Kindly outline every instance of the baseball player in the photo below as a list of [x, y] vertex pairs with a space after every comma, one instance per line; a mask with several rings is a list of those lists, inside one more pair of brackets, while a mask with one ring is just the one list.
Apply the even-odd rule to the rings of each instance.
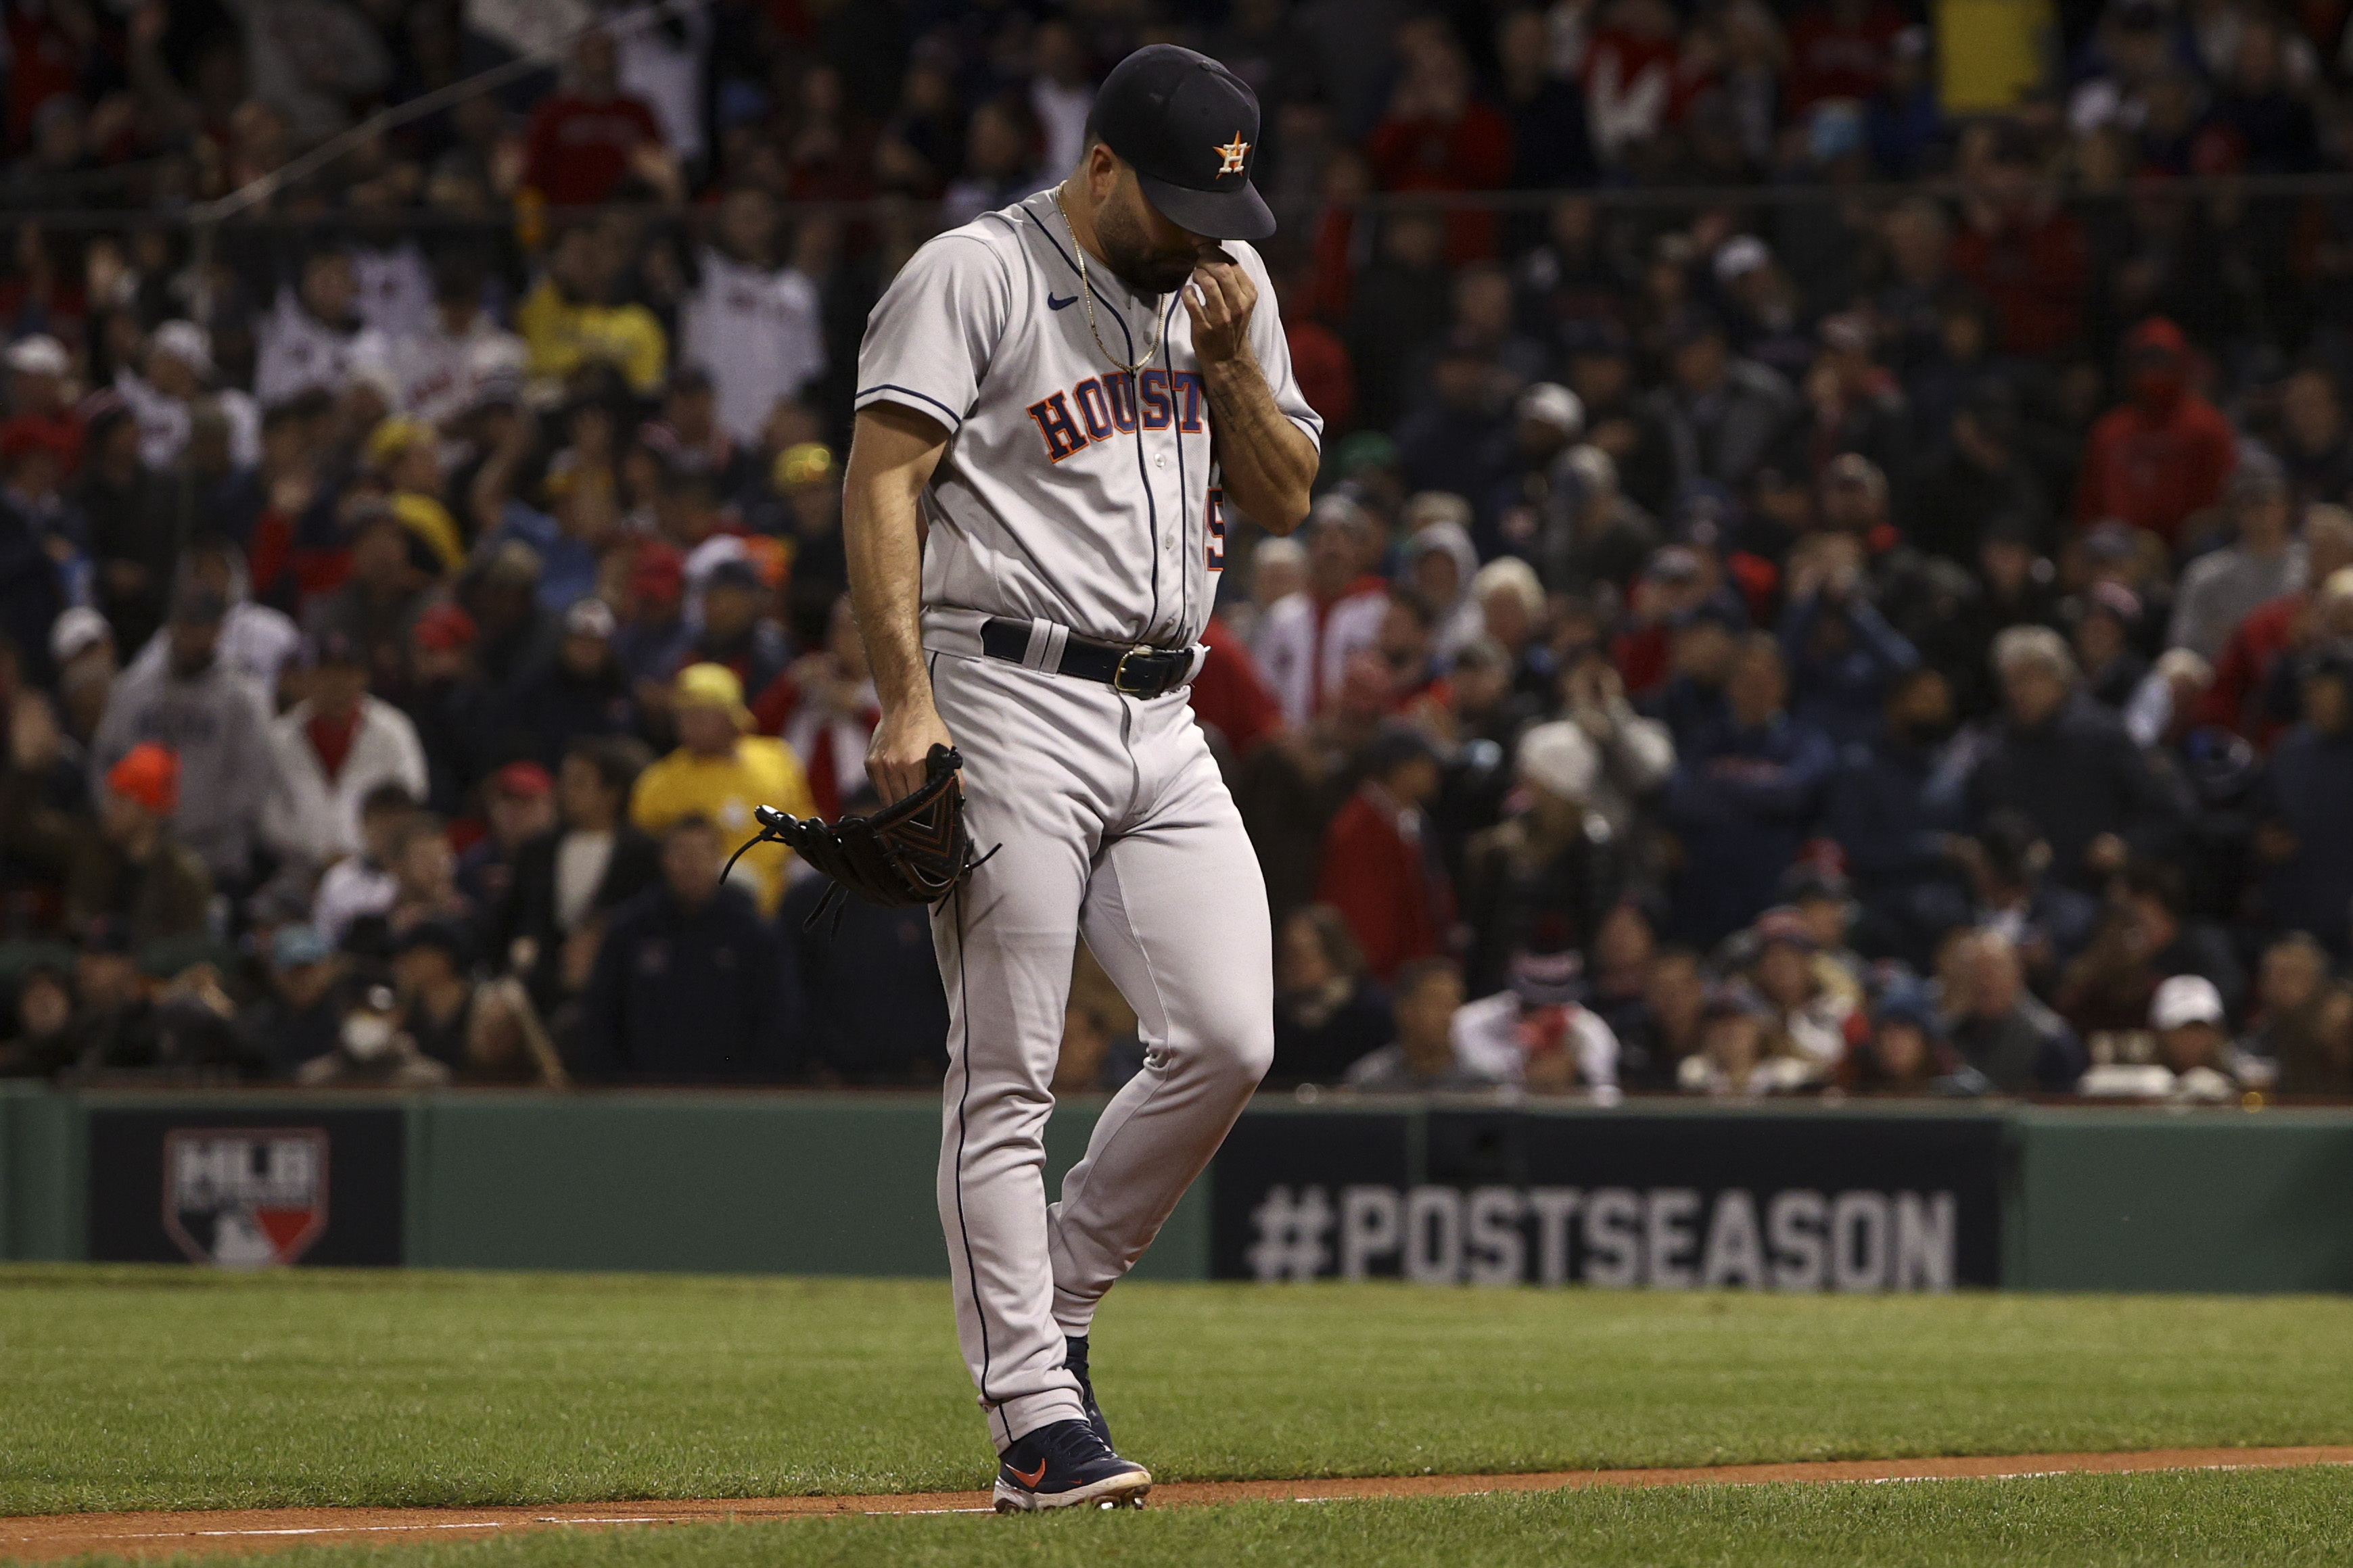
[[[1322, 426], [1297, 389], [1264, 264], [1248, 245], [1275, 226], [1250, 179], [1261, 111], [1248, 86], [1205, 56], [1165, 44], [1131, 54], [1102, 85], [1079, 165], [1060, 184], [933, 239], [913, 257], [872, 311], [861, 351], [844, 521], [853, 593], [882, 711], [867, 759], [881, 797], [898, 801], [922, 785], [933, 746], [960, 749], [965, 823], [987, 860], [935, 910], [933, 933], [951, 1016], [938, 1191], [961, 1342], [1000, 1461], [994, 1496], [1000, 1511], [1139, 1501], [1151, 1476], [1113, 1451], [1087, 1375], [1088, 1332], [1100, 1299], [1144, 1251], [1239, 1114], [1271, 1058], [1271, 943], [1266, 900], [1254, 852], [1186, 700], [1227, 549], [1227, 501], [1279, 534], [1305, 516]], [[1082, 936], [1137, 1011], [1147, 1065], [1109, 1104], [1054, 1205], [1044, 1193], [1042, 1142], [1077, 937]]]

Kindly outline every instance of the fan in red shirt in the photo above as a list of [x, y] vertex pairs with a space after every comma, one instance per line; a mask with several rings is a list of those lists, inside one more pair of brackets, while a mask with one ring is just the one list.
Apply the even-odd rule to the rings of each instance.
[[1584, 58], [1583, 84], [1595, 153], [1604, 163], [1615, 168], [1668, 127], [1680, 122], [1711, 73], [1697, 51], [1686, 58], [1681, 20], [1666, 0], [1609, 0]]
[[569, 87], [543, 100], [534, 108], [526, 131], [527, 158], [523, 183], [539, 192], [549, 205], [560, 207], [591, 205], [605, 200], [630, 170], [639, 148], [663, 149], [661, 132], [651, 109], [643, 100], [619, 91], [615, 46], [602, 31], [586, 34], [575, 47]]
[[2152, 317], [2128, 332], [2125, 347], [2127, 401], [2099, 417], [2086, 439], [2075, 510], [2082, 523], [2113, 517], [2161, 536], [2169, 546], [2179, 546], [2181, 525], [2189, 516], [2216, 504], [2237, 461], [2236, 437], [2226, 417], [2189, 385], [2189, 349], [2178, 326], [2163, 317]]
[[797, 659], [765, 687], [751, 706], [759, 732], [781, 737], [803, 763], [819, 816], [830, 821], [841, 815], [843, 805], [868, 786], [864, 761], [868, 743], [880, 719], [881, 709], [847, 594], [835, 602], [824, 647]]
[[1370, 973], [1386, 982], [1408, 961], [1441, 952], [1454, 917], [1452, 895], [1423, 807], [1436, 796], [1442, 780], [1431, 743], [1408, 725], [1393, 724], [1383, 729], [1366, 752], [1366, 779], [1326, 829], [1316, 900], [1338, 910], [1357, 939]]
[[1296, 380], [1308, 403], [1324, 417], [1327, 442], [1352, 427], [1356, 403], [1355, 372], [1349, 352], [1319, 307], [1317, 257], [1307, 246], [1295, 245], [1282, 253], [1278, 281], [1282, 305], [1282, 320]]
[[1200, 640], [1210, 651], [1188, 689], [1189, 702], [1200, 722], [1222, 734], [1235, 759], [1246, 757], [1261, 741], [1282, 728], [1282, 712], [1246, 640], [1237, 636], [1219, 616], [1213, 612], [1203, 630]]
[[2069, 346], [2080, 336], [2090, 269], [2088, 248], [2082, 229], [2042, 181], [2030, 137], [2017, 125], [1990, 126], [1981, 133], [1991, 140], [1970, 157], [1964, 141], [1962, 206], [1965, 221], [1952, 238], [1951, 268], [1992, 301], [2000, 325], [2003, 350], [2012, 354], [2043, 358]]
[[10, 345], [5, 357], [10, 382], [12, 416], [0, 425], [0, 437], [16, 449], [43, 448], [54, 454], [65, 478], [78, 470], [84, 432], [82, 417], [64, 395], [71, 362], [63, 345], [47, 334], [28, 334]]
[[2339, 600], [2347, 595], [2330, 587], [2337, 574], [2353, 565], [2353, 515], [2333, 505], [2308, 508], [2303, 531], [2306, 553], [2306, 587], [2269, 599], [2248, 614], [2233, 631], [2214, 666], [2214, 678], [2203, 699], [2200, 721], [2230, 727], [2267, 752], [2296, 715], [2268, 710], [2266, 703], [2281, 658], [2302, 653], [2325, 628], [2324, 600]]
[[1904, 14], [1887, 0], [1830, 0], [1801, 9], [1788, 26], [1789, 67], [1787, 111], [1793, 119], [1824, 99], [1868, 100], [1877, 96], [1886, 83], [1895, 37], [1907, 25]]
[[[1386, 115], [1366, 141], [1366, 151], [1379, 186], [1388, 191], [1452, 192], [1497, 189], [1507, 184], [1513, 162], [1510, 123], [1495, 110], [1471, 98], [1470, 69], [1442, 21], [1431, 16], [1400, 28], [1399, 44], [1407, 64]], [[1462, 209], [1448, 216], [1448, 260], [1455, 265], [1490, 256], [1494, 250], [1495, 222], [1492, 213]]]

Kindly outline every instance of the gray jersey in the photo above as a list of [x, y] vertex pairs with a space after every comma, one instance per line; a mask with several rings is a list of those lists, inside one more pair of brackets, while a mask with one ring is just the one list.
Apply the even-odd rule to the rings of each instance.
[[[914, 254], [873, 309], [860, 352], [856, 407], [892, 401], [931, 416], [951, 433], [923, 506], [929, 531], [922, 575], [924, 605], [1050, 621], [1097, 639], [1175, 646], [1196, 641], [1208, 616], [1225, 555], [1225, 524], [1212, 456], [1210, 411], [1181, 297], [1136, 295], [1103, 266], [1089, 263], [1101, 348], [1090, 330], [1071, 236], [1048, 191], [934, 238]], [[1260, 290], [1250, 330], [1253, 351], [1280, 409], [1320, 445], [1322, 422], [1297, 388], [1268, 270], [1251, 246], [1225, 242]], [[1163, 348], [1134, 375], [1119, 372], [1103, 350], [1131, 364], [1153, 340], [1155, 316], [1165, 324]]]

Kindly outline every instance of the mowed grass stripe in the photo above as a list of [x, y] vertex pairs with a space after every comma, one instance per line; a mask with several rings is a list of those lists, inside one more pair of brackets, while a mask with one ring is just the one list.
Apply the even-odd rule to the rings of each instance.
[[[944, 1283], [931, 1281], [301, 1272], [235, 1278], [175, 1269], [0, 1269], [0, 1511], [353, 1504], [424, 1505], [961, 1489], [986, 1485], [991, 1458], [954, 1344]], [[1838, 1298], [1421, 1289], [1395, 1285], [1135, 1285], [1113, 1293], [1095, 1333], [1097, 1380], [1126, 1449], [1167, 1480], [1438, 1473], [2353, 1441], [2353, 1301], [2331, 1298], [2050, 1297]]]
[[[280, 1568], [725, 1568], [749, 1563], [800, 1568], [1190, 1568], [1197, 1564], [1280, 1564], [1283, 1568], [1549, 1568], [1567, 1562], [1588, 1568], [2105, 1568], [2164, 1563], [2170, 1568], [2317, 1568], [2353, 1557], [2353, 1474], [2325, 1470], [2083, 1476], [2010, 1480], [1694, 1488], [1315, 1504], [1245, 1504], [1224, 1508], [1030, 1518], [868, 1518], [548, 1532], [402, 1548], [301, 1547], [260, 1560]], [[83, 1557], [80, 1568], [116, 1568], [123, 1558]]]

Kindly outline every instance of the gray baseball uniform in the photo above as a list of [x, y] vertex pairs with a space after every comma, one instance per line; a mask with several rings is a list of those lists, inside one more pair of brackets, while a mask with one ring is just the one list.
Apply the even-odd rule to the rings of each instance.
[[[1167, 648], [1195, 646], [1209, 614], [1226, 545], [1207, 399], [1180, 297], [1135, 295], [1099, 263], [1088, 268], [1103, 343], [1124, 363], [1140, 359], [1160, 322], [1163, 348], [1131, 376], [1110, 363], [1090, 331], [1073, 239], [1048, 191], [931, 240], [913, 256], [873, 310], [860, 354], [858, 407], [892, 401], [929, 416], [950, 433], [923, 508], [923, 634], [937, 709], [964, 756], [967, 820], [976, 847], [999, 849], [933, 918], [951, 1022], [938, 1193], [963, 1349], [998, 1447], [1054, 1421], [1083, 1418], [1076, 1379], [1063, 1368], [1063, 1336], [1087, 1333], [1101, 1296], [1141, 1255], [1229, 1128], [1271, 1058], [1271, 939], [1256, 858], [1180, 687], [1145, 700], [1057, 669], [1070, 635]], [[1042, 1144], [1076, 940], [1081, 934], [1137, 1012], [1147, 1065], [1108, 1105], [1057, 1204], [1045, 1201]], [[1264, 263], [1240, 242], [1227, 247], [1259, 288], [1250, 345], [1279, 405], [1314, 440], [1322, 423], [1298, 392]], [[980, 627], [991, 616], [1029, 624], [1019, 660], [985, 654]]]

